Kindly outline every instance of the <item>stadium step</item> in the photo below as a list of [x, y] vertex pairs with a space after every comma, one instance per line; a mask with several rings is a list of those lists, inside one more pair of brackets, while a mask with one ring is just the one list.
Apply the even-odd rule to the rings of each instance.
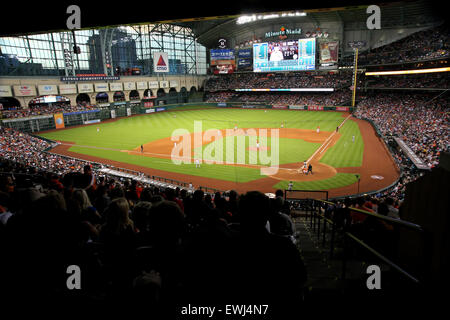
[[340, 274], [336, 264], [332, 264], [326, 257], [326, 253], [320, 246], [317, 240], [317, 235], [310, 229], [309, 224], [301, 214], [300, 217], [294, 219], [297, 235], [297, 245], [304, 261], [308, 275], [307, 283], [305, 285], [306, 289], [305, 296], [305, 300], [319, 298], [319, 296], [340, 294], [342, 288], [342, 282], [339, 280]]
[[[388, 297], [392, 297], [393, 301], [399, 298], [399, 290], [407, 288], [411, 292], [407, 297], [412, 297], [417, 292], [417, 288], [413, 286], [387, 265], [376, 260], [372, 256], [359, 251], [350, 252], [347, 259], [345, 280], [342, 280], [342, 243], [337, 234], [335, 240], [335, 250], [330, 260], [330, 245], [331, 231], [327, 230], [324, 247], [322, 235], [318, 238], [316, 230], [311, 230], [310, 221], [303, 213], [299, 212], [293, 220], [295, 224], [297, 236], [297, 246], [302, 256], [308, 275], [305, 290], [304, 301], [310, 305], [320, 305], [324, 302], [338, 304], [347, 301], [359, 301], [364, 304], [368, 301], [382, 301]], [[382, 290], [368, 290], [366, 283], [368, 276], [367, 267], [373, 263], [380, 267], [382, 275]]]
[[342, 251], [339, 244], [339, 239], [337, 235], [335, 241], [335, 248], [332, 259], [330, 259], [330, 230], [326, 233], [325, 242], [325, 247], [323, 247], [323, 242], [322, 233], [318, 239], [317, 231], [311, 229], [310, 225], [310, 221], [306, 219], [306, 215], [299, 213], [294, 219], [297, 235], [297, 244], [305, 264], [308, 274], [308, 278], [305, 287], [305, 301], [313, 302], [332, 297], [337, 298], [341, 298], [359, 290], [359, 289], [366, 290], [365, 283], [367, 263], [357, 259], [348, 259], [346, 265], [346, 275], [345, 280], [342, 280], [342, 261], [340, 258]]

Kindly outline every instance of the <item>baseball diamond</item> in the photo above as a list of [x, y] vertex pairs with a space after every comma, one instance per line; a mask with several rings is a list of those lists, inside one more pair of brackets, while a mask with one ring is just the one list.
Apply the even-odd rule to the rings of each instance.
[[[399, 176], [398, 169], [382, 141], [377, 138], [373, 129], [367, 122], [354, 118], [343, 112], [336, 112], [285, 110], [260, 110], [205, 108], [199, 105], [185, 110], [181, 107], [169, 111], [104, 122], [95, 126], [89, 125], [42, 133], [40, 136], [62, 142], [52, 152], [140, 171], [150, 175], [156, 175], [186, 181], [191, 181], [196, 185], [212, 186], [224, 190], [234, 189], [243, 192], [257, 187], [265, 192], [272, 192], [279, 188], [285, 188], [290, 180], [294, 181], [294, 189], [315, 190], [329, 190], [332, 196], [341, 196], [357, 192], [355, 173], [361, 176], [360, 192], [367, 192], [380, 189], [393, 183]], [[257, 162], [252, 164], [249, 160], [254, 157], [258, 162], [256, 146], [250, 146], [250, 136], [245, 136], [245, 161], [241, 163], [217, 163], [203, 165], [200, 170], [196, 169], [193, 160], [195, 150], [192, 145], [192, 161], [178, 165], [173, 163], [171, 154], [174, 146], [171, 135], [174, 130], [185, 127], [194, 137], [194, 121], [201, 121], [204, 130], [216, 129], [220, 131], [222, 145], [225, 150], [227, 140], [233, 140], [236, 136], [228, 133], [235, 132], [235, 125], [244, 132], [250, 128], [279, 130], [279, 169], [274, 175], [261, 175], [260, 169], [265, 166]], [[304, 175], [300, 170], [304, 160], [313, 165], [313, 174]], [[261, 146], [270, 154], [270, 136], [265, 140], [261, 140]], [[380, 175], [386, 177], [381, 181], [370, 179], [370, 175]], [[218, 140], [201, 145], [203, 151]], [[286, 124], [282, 129], [279, 125], [283, 120]], [[334, 131], [335, 126], [341, 126], [339, 132]], [[203, 158], [203, 162], [212, 162], [211, 159]], [[318, 125], [322, 130], [318, 133], [315, 129]], [[353, 135], [357, 141], [351, 144]], [[139, 149], [142, 143], [144, 152]], [[102, 129], [93, 133], [97, 127]], [[178, 114], [177, 118], [171, 115]]]

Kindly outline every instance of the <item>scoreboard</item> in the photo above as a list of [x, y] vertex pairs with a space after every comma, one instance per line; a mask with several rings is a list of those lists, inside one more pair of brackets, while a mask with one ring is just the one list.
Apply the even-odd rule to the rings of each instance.
[[253, 45], [253, 68], [254, 72], [265, 72], [288, 71], [315, 70], [315, 61], [316, 45], [315, 38], [306, 38], [308, 39], [291, 40], [276, 42], [272, 42], [258, 43]]

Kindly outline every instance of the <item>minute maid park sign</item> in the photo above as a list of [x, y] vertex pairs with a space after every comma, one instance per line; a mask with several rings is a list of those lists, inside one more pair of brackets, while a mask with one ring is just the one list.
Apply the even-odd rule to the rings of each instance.
[[281, 39], [286, 39], [288, 35], [302, 34], [301, 33], [301, 28], [293, 29], [287, 29], [283, 27], [281, 27], [279, 31], [275, 32], [274, 31], [268, 32], [265, 33], [265, 38], [276, 37], [278, 36]]

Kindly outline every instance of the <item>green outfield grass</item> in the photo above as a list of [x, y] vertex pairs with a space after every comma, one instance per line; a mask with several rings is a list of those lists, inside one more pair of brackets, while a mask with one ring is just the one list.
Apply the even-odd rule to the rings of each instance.
[[[327, 164], [336, 168], [341, 167], [358, 167], [362, 165], [363, 158], [364, 144], [359, 128], [356, 122], [352, 121], [347, 121], [339, 130], [341, 137], [335, 145], [327, 149], [325, 155], [321, 158], [320, 162]], [[353, 141], [353, 136], [355, 137], [354, 142]]]
[[[47, 139], [75, 142], [78, 146], [70, 147], [70, 151], [166, 171], [237, 182], [247, 182], [261, 178], [260, 169], [235, 166], [202, 164], [201, 169], [195, 168], [195, 164], [175, 165], [172, 160], [131, 155], [120, 150], [131, 150], [138, 147], [142, 144], [171, 136], [175, 129], [183, 128], [190, 132], [194, 132], [194, 121], [202, 121], [202, 131], [210, 129], [223, 129], [232, 128], [236, 125], [240, 128], [280, 128], [281, 124], [286, 128], [294, 128], [315, 130], [319, 126], [322, 131], [333, 131], [344, 119], [341, 113], [337, 112], [305, 111], [228, 109], [224, 108], [207, 107], [191, 105], [182, 109], [187, 111], [177, 112], [164, 112], [126, 118], [121, 118], [115, 121], [39, 134]], [[352, 121], [347, 121], [340, 131], [342, 136], [335, 146], [328, 150], [322, 159], [323, 162], [335, 167], [348, 166], [359, 166], [362, 162], [363, 142], [357, 124]], [[302, 140], [280, 138], [280, 164], [297, 162], [301, 162], [310, 157], [321, 144], [315, 143], [309, 143]], [[354, 182], [345, 175], [339, 174], [332, 178], [321, 181], [310, 182], [313, 188], [323, 189], [335, 185], [340, 186], [349, 184]], [[250, 156], [254, 156], [255, 151], [246, 151], [246, 164]], [[261, 141], [260, 145], [272, 145], [269, 137], [267, 141]], [[228, 137], [222, 140], [225, 148]], [[355, 143], [351, 141], [351, 136], [355, 134]], [[212, 145], [204, 145], [203, 152]], [[249, 143], [246, 138], [246, 150]], [[96, 128], [101, 128], [99, 133]]]
[[[327, 179], [314, 181], [293, 181], [293, 190], [328, 190], [332, 189], [346, 186], [357, 182], [357, 179], [354, 174], [348, 173], [337, 173], [335, 176]], [[289, 181], [281, 181], [274, 186], [274, 188], [280, 189], [284, 190], [288, 188]]]

